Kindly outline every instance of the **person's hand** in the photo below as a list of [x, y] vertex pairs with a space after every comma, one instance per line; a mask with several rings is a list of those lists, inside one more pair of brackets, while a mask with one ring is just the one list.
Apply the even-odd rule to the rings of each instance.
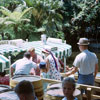
[[70, 72], [66, 72], [66, 76], [68, 76], [72, 74]]
[[64, 67], [66, 68], [66, 71], [70, 71], [74, 68], [72, 66], [71, 68], [68, 66]]
[[67, 72], [69, 70], [69, 66], [67, 66], [65, 68]]
[[60, 72], [64, 72], [64, 68], [61, 67], [60, 70]]
[[34, 73], [30, 72], [30, 75], [34, 75]]

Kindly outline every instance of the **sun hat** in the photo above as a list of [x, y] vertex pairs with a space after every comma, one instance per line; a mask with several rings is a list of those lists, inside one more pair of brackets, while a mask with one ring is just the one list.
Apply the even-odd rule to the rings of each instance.
[[39, 67], [41, 69], [47, 68], [46, 67], [46, 62], [40, 62]]
[[51, 48], [49, 46], [45, 46], [42, 51], [42, 53], [47, 53], [48, 55], [51, 51]]
[[76, 44], [81, 45], [89, 45], [90, 44], [88, 39], [86, 38], [80, 38], [78, 43]]

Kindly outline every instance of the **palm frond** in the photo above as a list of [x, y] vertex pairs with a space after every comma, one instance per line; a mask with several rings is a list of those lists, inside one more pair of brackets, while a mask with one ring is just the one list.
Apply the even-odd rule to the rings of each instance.
[[21, 14], [20, 18], [21, 18], [27, 13], [31, 10], [32, 10], [33, 7], [29, 7], [31, 8], [26, 8]]
[[11, 13], [11, 11], [6, 8], [2, 6], [0, 6], [0, 10], [4, 15], [9, 16]]

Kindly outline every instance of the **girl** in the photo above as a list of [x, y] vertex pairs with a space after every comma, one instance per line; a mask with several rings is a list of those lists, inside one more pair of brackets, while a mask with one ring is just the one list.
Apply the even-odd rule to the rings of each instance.
[[75, 89], [75, 80], [73, 78], [69, 77], [67, 77], [67, 78], [63, 80], [62, 85], [64, 95], [65, 97], [61, 100], [79, 100], [77, 98], [73, 96], [73, 93]]

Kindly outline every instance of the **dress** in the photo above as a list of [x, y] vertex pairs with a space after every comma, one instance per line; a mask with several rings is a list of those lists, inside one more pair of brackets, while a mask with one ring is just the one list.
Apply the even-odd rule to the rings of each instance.
[[76, 57], [73, 64], [74, 66], [79, 68], [79, 72], [78, 83], [82, 84], [93, 85], [94, 83], [94, 78], [93, 74], [95, 70], [95, 66], [98, 62], [98, 60], [95, 54], [86, 49], [86, 50], [83, 51], [78, 55]]
[[[67, 98], [65, 97], [61, 100], [67, 100]], [[74, 100], [78, 100], [78, 98], [76, 96]]]
[[56, 69], [54, 60], [52, 56], [50, 55], [49, 54], [46, 58], [48, 61], [49, 59], [50, 66], [49, 67], [49, 71], [48, 72], [51, 80], [52, 79], [61, 80], [60, 69], [60, 64], [57, 58], [55, 57], [58, 67], [58, 70]]
[[12, 66], [15, 70], [15, 75], [29, 75], [30, 71], [32, 68], [36, 68], [36, 63], [33, 62], [25, 57], [21, 59], [16, 61], [16, 62], [11, 65], [11, 68]]
[[[43, 72], [39, 75], [44, 78], [49, 78], [49, 74], [44, 72]], [[46, 91], [48, 83], [43, 82], [43, 86], [44, 92]]]

